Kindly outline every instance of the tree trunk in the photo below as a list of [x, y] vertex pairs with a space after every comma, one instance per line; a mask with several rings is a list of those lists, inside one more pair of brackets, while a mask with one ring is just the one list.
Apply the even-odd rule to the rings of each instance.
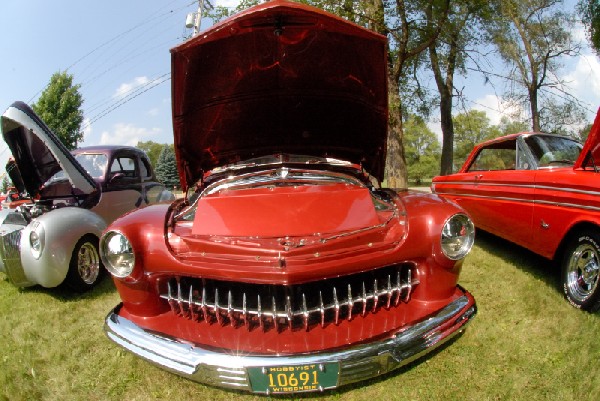
[[407, 171], [403, 141], [402, 103], [399, 94], [399, 89], [397, 83], [390, 79], [389, 80], [390, 105], [389, 112], [388, 142], [385, 174], [388, 188], [397, 189], [404, 189], [408, 187], [408, 182]]

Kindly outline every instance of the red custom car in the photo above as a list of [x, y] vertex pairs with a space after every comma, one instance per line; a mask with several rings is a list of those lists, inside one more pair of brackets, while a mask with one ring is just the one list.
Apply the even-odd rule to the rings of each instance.
[[116, 220], [101, 239], [101, 257], [114, 278], [122, 302], [106, 318], [105, 330], [109, 338], [130, 351], [166, 369], [202, 383], [266, 394], [324, 390], [380, 375], [417, 358], [462, 331], [477, 311], [473, 297], [457, 284], [462, 264], [474, 241], [474, 226], [461, 208], [434, 195], [380, 189], [386, 153], [387, 115], [386, 38], [317, 9], [286, 1], [271, 1], [245, 11], [172, 49], [173, 112], [175, 145], [181, 182], [189, 196], [168, 206], [152, 206]]
[[600, 307], [599, 263], [600, 253], [600, 186], [598, 182], [598, 171], [600, 159], [600, 111], [583, 149], [580, 143], [571, 138], [530, 132], [511, 135], [491, 140], [476, 146], [458, 173], [434, 178], [432, 188], [434, 192], [445, 198], [453, 200], [468, 211], [477, 227], [525, 247], [536, 253], [560, 263], [564, 293], [567, 299], [573, 306], [589, 311], [597, 311]]

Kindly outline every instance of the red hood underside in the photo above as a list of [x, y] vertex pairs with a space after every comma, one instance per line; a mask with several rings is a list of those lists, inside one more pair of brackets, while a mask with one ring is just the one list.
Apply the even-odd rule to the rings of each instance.
[[180, 177], [185, 189], [214, 167], [268, 154], [285, 153], [337, 158], [360, 164], [378, 179], [382, 179], [386, 152], [387, 114], [386, 38], [315, 8], [287, 1], [271, 1], [250, 9], [216, 25], [172, 50], [172, 82], [174, 139]]

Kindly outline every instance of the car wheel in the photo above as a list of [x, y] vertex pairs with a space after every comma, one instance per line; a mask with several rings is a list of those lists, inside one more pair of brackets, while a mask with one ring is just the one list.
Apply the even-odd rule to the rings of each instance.
[[563, 288], [566, 299], [575, 307], [591, 312], [597, 311], [600, 307], [600, 234], [595, 231], [588, 230], [580, 233], [571, 240], [568, 245], [564, 254], [562, 264], [562, 272]]
[[65, 284], [74, 291], [83, 292], [92, 288], [100, 281], [104, 274], [104, 268], [101, 261], [98, 250], [99, 246], [99, 239], [92, 235], [86, 235], [78, 241], [74, 249], [69, 266], [69, 270], [65, 280]]

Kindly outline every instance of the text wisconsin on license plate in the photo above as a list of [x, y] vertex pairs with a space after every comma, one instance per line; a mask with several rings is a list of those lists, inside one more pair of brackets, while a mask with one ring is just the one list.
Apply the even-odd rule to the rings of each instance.
[[272, 394], [279, 393], [288, 393], [314, 391], [320, 391], [337, 387], [338, 381], [339, 367], [339, 363], [315, 363], [313, 364], [264, 367], [250, 367], [247, 369], [251, 386], [253, 392]]

